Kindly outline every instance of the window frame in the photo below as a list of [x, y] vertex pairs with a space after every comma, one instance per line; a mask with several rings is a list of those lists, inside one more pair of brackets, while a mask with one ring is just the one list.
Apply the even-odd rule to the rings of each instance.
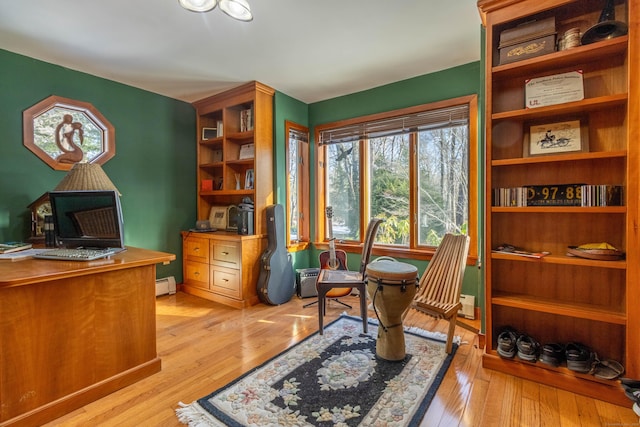
[[[286, 210], [286, 247], [290, 252], [294, 252], [306, 249], [309, 245], [311, 240], [310, 235], [310, 203], [309, 199], [310, 187], [310, 173], [309, 168], [310, 146], [309, 139], [310, 135], [308, 127], [299, 124], [285, 119], [285, 150]], [[297, 170], [298, 174], [298, 190], [296, 195], [298, 206], [298, 238], [295, 242], [291, 240], [291, 219], [290, 215], [291, 209], [290, 176], [289, 172], [290, 156], [291, 130], [307, 134], [307, 142], [296, 140], [299, 158]]]
[[[479, 203], [480, 199], [479, 176], [478, 96], [474, 94], [416, 106], [318, 125], [314, 129], [314, 137], [316, 153], [316, 188], [317, 200], [315, 212], [316, 218], [315, 225], [316, 247], [323, 250], [327, 247], [325, 214], [326, 202], [325, 196], [326, 186], [326, 148], [319, 143], [321, 132], [334, 128], [390, 118], [397, 116], [426, 112], [466, 104], [468, 108], [469, 163], [468, 168], [469, 179], [468, 222], [468, 234], [471, 238], [467, 264], [474, 265], [478, 259], [479, 228], [478, 223]], [[372, 253], [381, 256], [389, 256], [422, 260], [430, 260], [437, 247], [425, 246], [417, 246], [417, 220], [416, 209], [418, 205], [418, 191], [413, 184], [410, 190], [409, 200], [412, 226], [411, 224], [410, 242], [408, 247], [401, 247], [376, 243]], [[361, 189], [360, 206], [360, 226], [359, 235], [363, 237], [368, 222], [369, 196]], [[410, 136], [410, 161], [411, 165], [410, 181], [418, 183], [416, 164], [417, 135], [413, 132]], [[336, 241], [336, 247], [351, 253], [361, 253], [362, 241]], [[359, 160], [361, 165], [368, 165], [368, 149], [363, 149], [364, 140], [361, 141]], [[368, 167], [360, 167], [360, 183], [368, 182]]]

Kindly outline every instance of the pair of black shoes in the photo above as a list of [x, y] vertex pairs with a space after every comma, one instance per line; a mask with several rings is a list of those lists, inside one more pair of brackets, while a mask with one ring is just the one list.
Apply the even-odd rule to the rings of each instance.
[[513, 328], [507, 327], [499, 334], [498, 339], [497, 353], [504, 358], [512, 358], [517, 354], [520, 359], [531, 362], [536, 362], [540, 349], [540, 344], [532, 337], [528, 335], [519, 333]]
[[574, 342], [570, 342], [566, 346], [558, 343], [550, 343], [543, 345], [541, 352], [540, 361], [546, 364], [556, 367], [560, 366], [562, 362], [566, 361], [567, 368], [575, 372], [586, 373], [592, 373], [598, 361], [597, 355], [586, 346], [580, 343]]
[[573, 342], [566, 345], [566, 354], [567, 368], [570, 370], [581, 373], [593, 373], [599, 361], [595, 352], [591, 351], [589, 347], [580, 343]]

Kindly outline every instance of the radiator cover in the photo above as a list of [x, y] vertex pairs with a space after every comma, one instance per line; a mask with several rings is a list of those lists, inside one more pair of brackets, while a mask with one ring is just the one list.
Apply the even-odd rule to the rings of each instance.
[[169, 294], [176, 294], [176, 284], [175, 279], [172, 275], [168, 277], [159, 279], [156, 280], [156, 296], [164, 295]]

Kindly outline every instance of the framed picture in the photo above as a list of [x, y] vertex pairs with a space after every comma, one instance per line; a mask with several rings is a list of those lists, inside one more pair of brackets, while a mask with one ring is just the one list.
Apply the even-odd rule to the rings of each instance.
[[227, 206], [212, 206], [210, 211], [209, 218], [209, 222], [211, 227], [217, 229], [222, 230], [226, 229], [227, 225]]
[[249, 168], [246, 172], [245, 177], [245, 189], [253, 189], [254, 187], [254, 170]]
[[202, 140], [206, 140], [216, 138], [217, 136], [217, 128], [213, 128], [205, 127], [202, 130]]
[[255, 145], [252, 143], [248, 144], [245, 144], [240, 147], [239, 159], [250, 159], [254, 158], [255, 149]]
[[527, 132], [525, 132], [523, 144], [523, 157], [565, 153], [572, 152], [584, 152], [588, 151], [588, 129], [585, 120], [576, 119], [574, 120], [552, 123], [534, 124], [530, 125]]

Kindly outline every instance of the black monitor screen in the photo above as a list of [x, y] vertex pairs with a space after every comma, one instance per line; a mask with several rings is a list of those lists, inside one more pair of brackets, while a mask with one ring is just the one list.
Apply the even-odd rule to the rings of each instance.
[[62, 246], [72, 248], [80, 247], [97, 248], [124, 248], [123, 223], [120, 202], [117, 191], [103, 191], [53, 191], [49, 193], [56, 236]]

